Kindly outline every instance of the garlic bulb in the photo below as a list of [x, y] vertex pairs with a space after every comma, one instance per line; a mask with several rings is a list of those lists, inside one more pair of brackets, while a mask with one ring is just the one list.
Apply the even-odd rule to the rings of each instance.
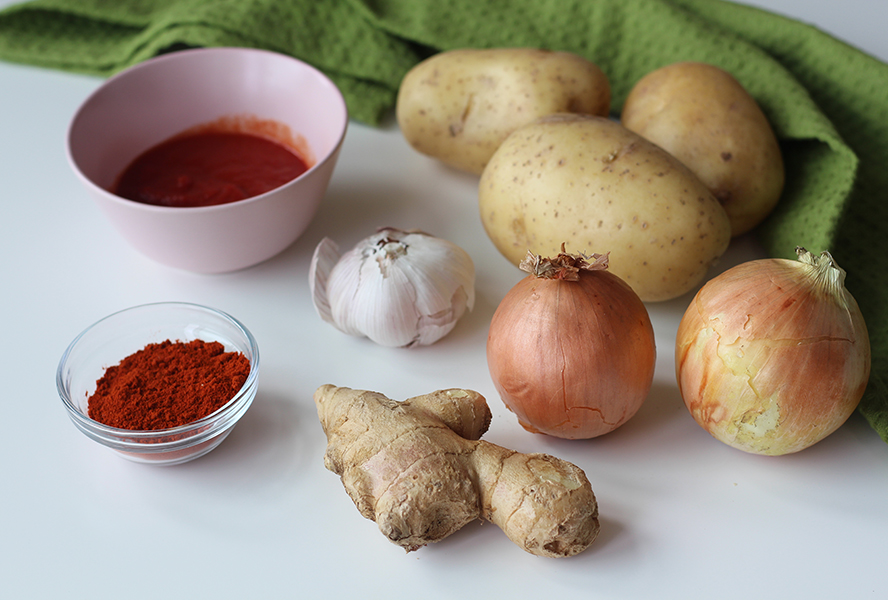
[[364, 336], [383, 346], [402, 347], [432, 344], [450, 332], [464, 312], [472, 309], [474, 302], [474, 265], [468, 254], [455, 244], [422, 232], [384, 228], [360, 242], [351, 250], [340, 256], [338, 246], [328, 238], [324, 238], [317, 247], [312, 258], [309, 277], [313, 302], [318, 313], [323, 319], [349, 335]]
[[818, 257], [798, 247], [799, 260], [763, 259], [740, 264], [709, 281], [696, 295], [682, 319], [677, 333], [675, 363], [680, 394], [694, 419], [715, 438], [735, 448], [755, 454], [780, 455], [803, 450], [834, 432], [855, 410], [867, 384], [871, 365], [871, 353], [866, 325], [858, 305], [844, 286], [845, 273], [826, 251]]

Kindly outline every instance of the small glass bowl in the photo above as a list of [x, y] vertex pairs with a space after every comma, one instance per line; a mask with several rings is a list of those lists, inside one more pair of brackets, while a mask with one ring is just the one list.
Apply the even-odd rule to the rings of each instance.
[[[91, 439], [114, 450], [123, 457], [135, 462], [156, 465], [172, 465], [186, 462], [207, 454], [221, 443], [250, 406], [257, 392], [259, 367], [258, 345], [252, 335], [243, 324], [223, 312], [195, 304], [170, 302], [140, 305], [114, 313], [92, 325], [75, 338], [61, 357], [56, 376], [58, 392], [74, 424]], [[221, 342], [227, 351], [241, 352], [250, 361], [250, 372], [244, 385], [230, 401], [212, 414], [188, 424], [163, 430], [143, 431], [120, 429], [100, 423], [88, 417], [88, 400], [106, 369], [149, 344], [169, 340], [187, 342], [197, 339]]]

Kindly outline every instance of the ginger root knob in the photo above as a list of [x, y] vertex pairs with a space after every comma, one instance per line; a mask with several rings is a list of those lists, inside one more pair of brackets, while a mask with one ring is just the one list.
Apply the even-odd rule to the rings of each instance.
[[397, 402], [377, 392], [323, 385], [313, 395], [328, 444], [324, 459], [326, 468], [340, 476], [345, 489], [363, 516], [376, 522], [384, 536], [409, 552], [443, 539], [473, 520], [483, 518], [499, 526], [513, 542], [528, 552], [539, 556], [560, 557], [575, 555], [586, 549], [599, 534], [598, 506], [590, 483], [582, 470], [571, 463], [546, 454], [523, 454], [480, 440], [490, 424], [491, 414], [484, 397], [474, 391], [457, 389], [443, 390]]

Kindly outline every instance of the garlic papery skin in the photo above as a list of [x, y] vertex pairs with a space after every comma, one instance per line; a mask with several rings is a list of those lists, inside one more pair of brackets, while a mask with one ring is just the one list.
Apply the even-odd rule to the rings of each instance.
[[801, 451], [826, 437], [843, 424], [856, 408], [868, 382], [871, 361], [869, 338], [864, 320], [853, 296], [844, 287], [845, 274], [828, 253], [816, 256], [798, 247], [799, 260], [765, 259], [739, 264], [711, 280], [699, 290], [684, 315], [677, 331], [675, 363], [678, 385], [685, 404], [696, 422], [717, 439], [742, 451], [764, 455], [781, 455]]
[[312, 299], [318, 313], [323, 319], [349, 335], [364, 336], [381, 345], [391, 347], [407, 347], [433, 344], [451, 331], [460, 317], [474, 306], [475, 268], [470, 256], [460, 247], [450, 242], [419, 231], [405, 231], [393, 228], [383, 228], [360, 242], [351, 250], [341, 255], [335, 242], [326, 237], [320, 242], [313, 255], [309, 276]]

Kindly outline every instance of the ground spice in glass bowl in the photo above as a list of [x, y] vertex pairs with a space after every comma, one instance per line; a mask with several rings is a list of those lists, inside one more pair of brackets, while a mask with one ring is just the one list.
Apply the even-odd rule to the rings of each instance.
[[112, 314], [84, 330], [70, 345], [61, 358], [56, 377], [59, 394], [73, 422], [84, 434], [130, 460], [157, 465], [179, 464], [202, 456], [219, 445], [250, 406], [257, 391], [259, 364], [258, 345], [243, 323], [220, 311], [195, 304], [169, 302], [141, 305]]

